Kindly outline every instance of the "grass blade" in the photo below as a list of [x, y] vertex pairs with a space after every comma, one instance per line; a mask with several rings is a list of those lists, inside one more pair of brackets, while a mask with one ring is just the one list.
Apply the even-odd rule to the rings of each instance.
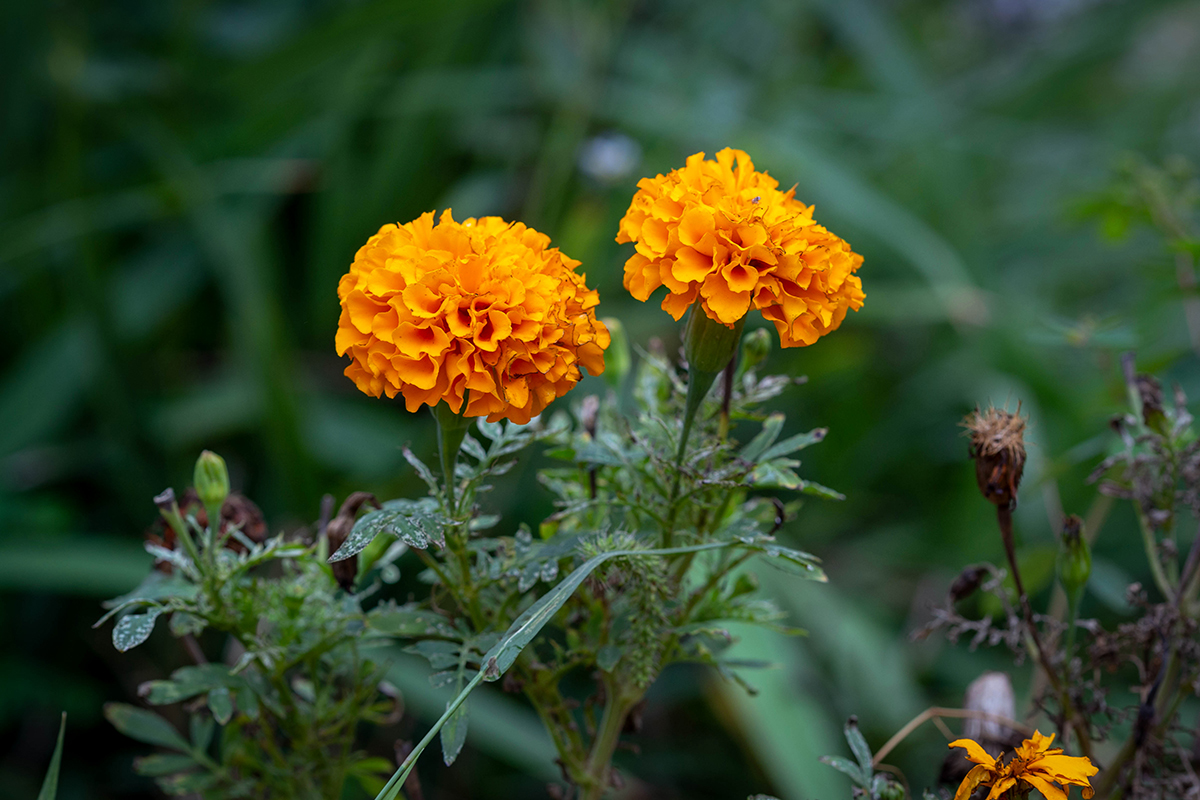
[[58, 783], [65, 733], [66, 713], [62, 712], [60, 728], [55, 749], [41, 789], [36, 800], [56, 800]]

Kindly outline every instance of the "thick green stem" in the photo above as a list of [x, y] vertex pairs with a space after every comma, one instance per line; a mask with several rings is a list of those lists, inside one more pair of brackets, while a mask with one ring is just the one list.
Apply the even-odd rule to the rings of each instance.
[[[581, 787], [581, 800], [601, 800], [611, 784], [611, 762], [619, 741], [628, 714], [640, 698], [624, 698], [618, 695], [610, 695], [610, 699], [605, 708], [586, 766], [587, 785]], [[609, 685], [609, 690], [614, 691], [615, 687]]]
[[676, 456], [676, 469], [668, 502], [670, 509], [662, 540], [663, 547], [671, 547], [684, 458], [695, 418], [716, 377], [726, 369], [734, 357], [744, 324], [744, 318], [731, 326], [712, 320], [697, 303], [690, 310], [683, 334], [684, 353], [688, 363], [688, 389], [679, 444]]
[[474, 420], [464, 415], [467, 407], [467, 400], [465, 396], [459, 413], [455, 414], [445, 402], [440, 402], [431, 409], [438, 426], [438, 437], [439, 453], [443, 476], [447, 509], [448, 514], [453, 517], [456, 512], [455, 483], [455, 467], [459, 450], [467, 432]]

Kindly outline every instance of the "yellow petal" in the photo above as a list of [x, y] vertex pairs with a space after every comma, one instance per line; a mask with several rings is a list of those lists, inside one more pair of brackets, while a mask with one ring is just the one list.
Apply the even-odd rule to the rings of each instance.
[[996, 760], [983, 749], [983, 747], [973, 740], [966, 738], [962, 738], [949, 743], [948, 748], [962, 748], [967, 751], [966, 758], [971, 761], [992, 768], [996, 766]]
[[988, 766], [980, 764], [972, 768], [967, 774], [958, 788], [955, 795], [954, 800], [967, 800], [978, 786], [992, 777], [992, 771]]

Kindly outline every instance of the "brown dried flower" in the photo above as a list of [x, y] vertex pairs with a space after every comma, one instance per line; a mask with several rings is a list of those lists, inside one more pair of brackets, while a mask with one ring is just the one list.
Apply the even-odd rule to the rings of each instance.
[[975, 411], [964, 419], [963, 424], [970, 438], [970, 455], [975, 461], [977, 482], [981, 492], [988, 501], [998, 506], [1014, 506], [1026, 458], [1024, 439], [1026, 419], [1017, 413], [991, 407], [982, 412], [977, 406]]

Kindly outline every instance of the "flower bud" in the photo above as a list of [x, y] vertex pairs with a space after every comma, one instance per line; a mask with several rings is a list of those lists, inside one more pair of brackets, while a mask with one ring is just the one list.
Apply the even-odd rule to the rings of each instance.
[[1091, 557], [1090, 548], [1083, 534], [1083, 522], [1078, 516], [1072, 515], [1065, 518], [1057, 560], [1058, 577], [1069, 598], [1073, 597], [1084, 588], [1091, 575]]
[[964, 420], [963, 424], [970, 438], [970, 456], [975, 462], [977, 483], [981, 492], [988, 501], [998, 506], [1011, 507], [1015, 504], [1026, 458], [1023, 435], [1027, 421], [1017, 413], [991, 407], [985, 412], [978, 408]]
[[608, 330], [611, 340], [609, 347], [605, 352], [605, 370], [603, 374], [604, 378], [614, 390], [619, 390], [626, 375], [630, 372], [632, 363], [630, 346], [627, 333], [621, 321], [612, 317], [607, 317], [600, 320]]
[[709, 317], [695, 304], [688, 317], [683, 334], [684, 353], [687, 360], [690, 372], [706, 373], [714, 376], [724, 370], [734, 356], [744, 322], [744, 317], [730, 327]]
[[771, 338], [769, 332], [763, 328], [758, 328], [746, 334], [742, 340], [742, 354], [740, 366], [741, 371], [751, 369], [766, 360], [771, 350]]
[[230, 490], [228, 472], [225, 462], [219, 455], [207, 450], [201, 453], [196, 463], [194, 473], [194, 484], [196, 492], [202, 503], [212, 516], [214, 512], [218, 515]]

